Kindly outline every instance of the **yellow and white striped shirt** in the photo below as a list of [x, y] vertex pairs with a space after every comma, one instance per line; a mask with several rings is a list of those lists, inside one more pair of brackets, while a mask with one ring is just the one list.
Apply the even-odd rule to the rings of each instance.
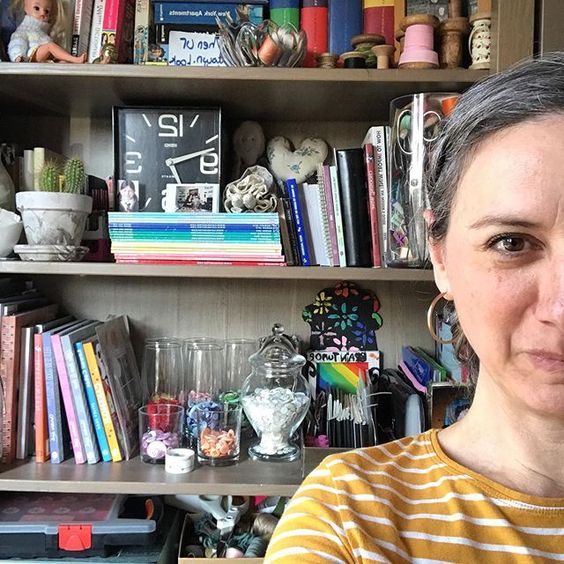
[[288, 505], [270, 543], [266, 558], [267, 563], [371, 562], [466, 563], [525, 564], [556, 561], [564, 562], [564, 499], [543, 498], [522, 494], [489, 480], [451, 460], [440, 447], [435, 429], [414, 437], [408, 437], [388, 444], [329, 456], [309, 475]]

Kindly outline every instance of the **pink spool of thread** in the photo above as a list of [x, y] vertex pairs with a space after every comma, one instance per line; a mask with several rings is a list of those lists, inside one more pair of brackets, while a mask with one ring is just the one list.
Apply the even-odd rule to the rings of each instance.
[[405, 41], [403, 50], [399, 60], [399, 68], [421, 69], [434, 68], [438, 68], [439, 64], [438, 54], [433, 50], [434, 40], [434, 30], [439, 26], [439, 20], [434, 16], [427, 14], [414, 14], [403, 19], [400, 27], [405, 33]]

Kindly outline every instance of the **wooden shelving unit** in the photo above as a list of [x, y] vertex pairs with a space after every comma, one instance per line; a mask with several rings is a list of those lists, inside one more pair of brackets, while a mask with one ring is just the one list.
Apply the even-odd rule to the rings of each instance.
[[[262, 122], [267, 136], [284, 135], [298, 142], [306, 136], [322, 136], [332, 147], [358, 147], [369, 125], [388, 122], [389, 102], [397, 96], [424, 91], [463, 91], [489, 72], [465, 70], [391, 70], [240, 68], [188, 68], [149, 66], [26, 64], [0, 63], [0, 138], [27, 147], [44, 145], [65, 153], [79, 154], [89, 164], [89, 173], [102, 177], [112, 172], [111, 109], [113, 105], [157, 104], [164, 105], [221, 105], [226, 121], [231, 124], [248, 118]], [[300, 319], [302, 311], [319, 290], [339, 280], [350, 280], [376, 292], [382, 304], [383, 327], [378, 334], [378, 348], [385, 352], [385, 366], [396, 366], [401, 345], [409, 343], [431, 349], [433, 344], [425, 329], [425, 311], [435, 291], [431, 270], [268, 267], [162, 266], [71, 263], [33, 263], [0, 261], [0, 275], [33, 277], [38, 287], [65, 310], [82, 317], [104, 319], [109, 315], [128, 314], [138, 354], [146, 336], [185, 336], [250, 337], [269, 334], [273, 322], [282, 322], [288, 332], [307, 339], [310, 328]], [[167, 475], [162, 467], [151, 467], [137, 459], [117, 464], [76, 465], [71, 460], [60, 465], [23, 462], [0, 470], [0, 491], [22, 491], [180, 494], [185, 493], [292, 495], [307, 472], [316, 466], [327, 451], [306, 448], [304, 459], [290, 464], [265, 464], [244, 459], [236, 466], [224, 468], [197, 468], [193, 473], [178, 477]], [[534, 0], [494, 0], [492, 23], [492, 73], [531, 53]]]

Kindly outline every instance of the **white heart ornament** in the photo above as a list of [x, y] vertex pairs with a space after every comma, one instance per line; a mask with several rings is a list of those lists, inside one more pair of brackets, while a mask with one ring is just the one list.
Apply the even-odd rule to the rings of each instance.
[[299, 148], [293, 150], [290, 141], [282, 136], [272, 138], [268, 143], [267, 148], [267, 156], [272, 173], [278, 180], [285, 181], [291, 178], [295, 179], [297, 183], [302, 183], [309, 177], [315, 173], [319, 164], [323, 164], [328, 154], [328, 146], [326, 142], [319, 138], [305, 138], [301, 143]]

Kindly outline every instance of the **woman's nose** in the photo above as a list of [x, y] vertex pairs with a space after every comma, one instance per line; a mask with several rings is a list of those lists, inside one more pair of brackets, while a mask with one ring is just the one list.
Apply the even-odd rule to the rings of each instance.
[[564, 331], [564, 251], [559, 253], [550, 263], [549, 267], [539, 276], [539, 299], [537, 313], [540, 320], [558, 326]]

